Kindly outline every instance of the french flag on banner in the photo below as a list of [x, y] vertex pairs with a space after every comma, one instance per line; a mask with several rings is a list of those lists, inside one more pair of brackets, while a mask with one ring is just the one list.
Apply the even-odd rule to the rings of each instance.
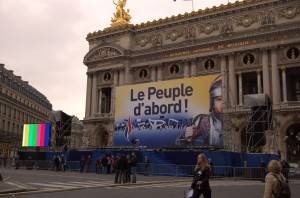
[[132, 125], [131, 120], [129, 115], [127, 126], [125, 129], [125, 134], [124, 135], [126, 140], [129, 141], [129, 136], [132, 130]]

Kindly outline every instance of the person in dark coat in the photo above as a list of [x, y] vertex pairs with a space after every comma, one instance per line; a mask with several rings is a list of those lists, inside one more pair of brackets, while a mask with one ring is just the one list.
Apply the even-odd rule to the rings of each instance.
[[192, 198], [199, 198], [203, 193], [204, 198], [211, 198], [211, 190], [209, 182], [209, 180], [211, 173], [211, 169], [210, 165], [209, 165], [205, 155], [203, 154], [199, 154], [197, 159], [197, 163], [194, 169], [194, 176], [193, 181], [191, 187], [193, 189], [193, 193]]
[[55, 156], [54, 162], [55, 164], [55, 171], [59, 171], [59, 167], [60, 161], [58, 156]]
[[85, 157], [83, 155], [80, 160], [80, 173], [83, 173], [84, 172], [84, 168], [86, 163]]
[[119, 170], [120, 172], [119, 183], [122, 183], [120, 182], [125, 183], [126, 181], [126, 171], [128, 168], [128, 162], [126, 158], [126, 156], [124, 153], [121, 157], [121, 159], [119, 161]]

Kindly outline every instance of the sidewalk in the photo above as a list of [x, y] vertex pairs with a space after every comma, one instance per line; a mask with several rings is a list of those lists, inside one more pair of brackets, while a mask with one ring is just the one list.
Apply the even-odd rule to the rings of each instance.
[[[76, 171], [56, 172], [48, 170], [27, 170], [23, 169], [17, 170], [11, 168], [5, 169], [1, 168], [0, 171], [3, 177], [3, 181], [0, 181], [0, 197], [1, 195], [2, 194], [18, 192], [31, 191], [39, 190], [37, 189], [20, 182], [16, 181], [16, 179], [9, 177], [9, 176], [11, 172], [29, 173], [36, 174], [34, 173], [45, 174], [62, 174], [66, 177], [87, 177], [91, 179], [98, 179], [100, 178], [104, 180], [109, 180], [113, 181], [114, 177], [114, 174], [104, 174], [86, 173], [82, 174]], [[150, 184], [165, 183], [174, 182], [191, 181], [191, 178], [187, 177], [179, 177], [181, 178], [170, 176], [151, 176], [153, 175], [146, 176], [141, 174], [137, 174], [137, 183], [133, 184], [129, 183], [125, 185], [139, 185]], [[116, 186], [123, 185], [125, 184], [112, 184], [112, 186]]]
[[[0, 169], [2, 175], [4, 180], [0, 182], [0, 196], [4, 194], [9, 193], [29, 191], [35, 191], [40, 190], [17, 181], [17, 178], [11, 178], [10, 175], [14, 175], [20, 173], [20, 175], [26, 174], [28, 178], [32, 178], [34, 180], [33, 176], [34, 174], [46, 175], [60, 176], [74, 178], [85, 178], [93, 180], [101, 179], [103, 181], [111, 181], [110, 186], [119, 186], [124, 184], [113, 184], [114, 174], [104, 174], [86, 173], [82, 174], [76, 171], [57, 172], [46, 170], [26, 170], [24, 169], [18, 170], [12, 169]], [[187, 187], [188, 187], [192, 179], [191, 177], [184, 177], [162, 176], [151, 176], [153, 175], [146, 176], [138, 173], [137, 178], [137, 183], [133, 184], [125, 184], [126, 185], [138, 185], [166, 183], [179, 182], [187, 182]], [[265, 185], [261, 182], [256, 180], [245, 180], [237, 178], [215, 178], [210, 181], [212, 186], [228, 186], [251, 185]], [[300, 180], [290, 180], [290, 184], [294, 184], [298, 185], [300, 184]]]

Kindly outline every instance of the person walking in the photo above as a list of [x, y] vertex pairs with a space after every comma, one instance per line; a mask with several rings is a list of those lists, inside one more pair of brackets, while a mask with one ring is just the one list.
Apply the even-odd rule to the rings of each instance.
[[115, 176], [114, 183], [119, 183], [120, 172], [119, 165], [121, 155], [122, 154], [118, 153], [115, 159], [114, 166]]
[[119, 183], [126, 183], [126, 171], [128, 168], [128, 162], [126, 158], [126, 155], [124, 154], [123, 153], [119, 161], [119, 170], [120, 172]]
[[286, 180], [285, 177], [281, 174], [282, 168], [282, 167], [279, 161], [275, 160], [271, 160], [268, 165], [268, 169], [269, 173], [266, 175], [265, 180], [265, 185], [264, 194], [263, 198], [275, 198], [280, 197], [277, 187], [281, 188], [282, 183], [287, 181]]
[[96, 174], [99, 174], [101, 170], [101, 158], [99, 155], [96, 160], [96, 168], [95, 166], [96, 170]]
[[199, 154], [197, 158], [197, 163], [194, 169], [194, 176], [193, 181], [191, 187], [193, 189], [193, 193], [192, 198], [199, 198], [203, 193], [204, 198], [211, 198], [211, 188], [209, 183], [209, 179], [211, 174], [211, 168], [209, 164], [205, 155], [203, 154]]

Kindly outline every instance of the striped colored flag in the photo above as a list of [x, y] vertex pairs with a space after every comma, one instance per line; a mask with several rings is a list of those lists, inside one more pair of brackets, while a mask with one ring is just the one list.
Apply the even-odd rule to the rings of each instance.
[[124, 135], [126, 140], [129, 141], [129, 136], [132, 130], [132, 125], [131, 121], [130, 116], [129, 116], [127, 124], [127, 128], [126, 126]]

